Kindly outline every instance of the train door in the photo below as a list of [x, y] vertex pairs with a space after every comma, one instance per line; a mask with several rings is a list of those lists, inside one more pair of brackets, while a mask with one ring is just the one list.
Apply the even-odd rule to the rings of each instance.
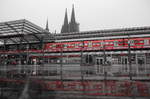
[[103, 66], [104, 62], [104, 59], [102, 58], [96, 58], [96, 73], [99, 74], [103, 74], [104, 72]]

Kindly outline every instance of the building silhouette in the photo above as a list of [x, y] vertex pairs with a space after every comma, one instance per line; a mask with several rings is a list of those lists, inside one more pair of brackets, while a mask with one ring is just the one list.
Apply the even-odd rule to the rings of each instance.
[[61, 30], [61, 33], [65, 33], [69, 32], [69, 27], [68, 20], [67, 9], [66, 9], [64, 21], [64, 23]]
[[61, 33], [76, 32], [79, 32], [79, 23], [76, 22], [75, 13], [74, 8], [74, 4], [72, 7], [72, 11], [71, 18], [70, 22], [68, 22], [67, 9], [66, 10], [65, 14], [64, 23], [61, 30]]

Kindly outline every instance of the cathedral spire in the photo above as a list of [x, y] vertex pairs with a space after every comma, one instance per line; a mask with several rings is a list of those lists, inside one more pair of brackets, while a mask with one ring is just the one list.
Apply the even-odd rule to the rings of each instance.
[[76, 21], [75, 16], [74, 5], [73, 3], [72, 7], [71, 20], [69, 24], [69, 32], [79, 32], [79, 25]]
[[74, 5], [73, 3], [72, 8], [71, 19], [69, 23], [68, 21], [67, 8], [65, 14], [64, 23], [61, 29], [61, 33], [65, 33], [74, 32], [79, 32], [79, 25], [76, 21], [75, 16]]
[[67, 7], [65, 13], [64, 23], [61, 30], [61, 34], [62, 33], [70, 32], [69, 31], [68, 18], [67, 11]]
[[64, 21], [64, 25], [68, 25], [68, 17], [67, 12], [67, 8], [66, 8]]
[[48, 20], [47, 18], [46, 26], [46, 30], [49, 31]]
[[74, 5], [73, 3], [72, 8], [71, 21], [72, 23], [76, 23], [75, 16]]

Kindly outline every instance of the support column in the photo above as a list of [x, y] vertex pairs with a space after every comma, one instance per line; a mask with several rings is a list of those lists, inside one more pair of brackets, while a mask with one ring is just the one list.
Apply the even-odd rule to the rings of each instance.
[[3, 71], [4, 69], [3, 74], [4, 72], [4, 77], [8, 76], [7, 75], [7, 65], [8, 55], [6, 45], [7, 42], [5, 38], [4, 40], [4, 52], [7, 52], [5, 53], [4, 54], [4, 66]]
[[84, 92], [84, 91], [86, 87], [84, 84], [84, 73], [83, 69], [84, 71], [83, 64], [83, 58], [84, 46], [84, 41], [82, 41], [81, 51], [81, 55], [80, 66], [81, 76], [81, 80], [83, 88], [83, 94]]
[[61, 86], [63, 89], [63, 47], [62, 43], [60, 43], [61, 47], [60, 52], [60, 76]]
[[130, 42], [131, 44], [129, 37], [128, 38], [128, 56], [129, 68], [129, 76], [131, 81], [132, 79], [132, 68], [131, 57], [131, 53]]

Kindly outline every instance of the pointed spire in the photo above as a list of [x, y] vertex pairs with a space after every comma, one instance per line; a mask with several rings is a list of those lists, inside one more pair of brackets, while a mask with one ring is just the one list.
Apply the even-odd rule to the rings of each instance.
[[67, 7], [65, 13], [64, 24], [67, 25], [68, 25], [68, 18], [67, 11]]
[[68, 17], [67, 12], [67, 7], [65, 13], [64, 23], [61, 30], [61, 33], [69, 32]]
[[72, 23], [76, 23], [75, 16], [74, 5], [73, 3], [72, 8], [71, 21]]
[[48, 21], [48, 17], [47, 19], [46, 28], [47, 31], [49, 31]]
[[73, 3], [72, 8], [71, 21], [70, 20], [69, 27], [69, 32], [79, 32], [79, 25], [76, 21], [75, 16], [74, 5]]

